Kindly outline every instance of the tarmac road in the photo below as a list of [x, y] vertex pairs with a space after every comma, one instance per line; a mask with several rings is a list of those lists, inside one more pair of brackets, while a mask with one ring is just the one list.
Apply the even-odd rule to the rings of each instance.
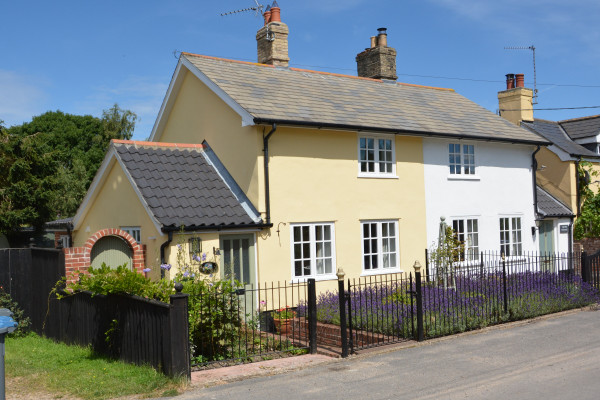
[[301, 370], [273, 376], [264, 376], [207, 388], [198, 388], [177, 397], [177, 399], [282, 399], [286, 400], [305, 399], [548, 399], [600, 400], [600, 313], [597, 308], [538, 319], [529, 323], [515, 324], [458, 336], [388, 353], [358, 357], [324, 363]]

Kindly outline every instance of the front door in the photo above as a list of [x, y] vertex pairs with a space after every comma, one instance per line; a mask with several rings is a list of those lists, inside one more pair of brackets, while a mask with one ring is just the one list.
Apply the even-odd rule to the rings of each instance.
[[539, 247], [542, 264], [542, 269], [546, 271], [553, 271], [554, 237], [553, 232], [554, 226], [554, 222], [551, 220], [540, 221], [539, 230]]
[[256, 278], [255, 253], [254, 245], [255, 239], [253, 234], [247, 235], [224, 235], [220, 236], [221, 261], [221, 275], [222, 279], [228, 279], [237, 281], [242, 284], [243, 290], [239, 291], [239, 299], [240, 315], [243, 320], [253, 319], [258, 308], [257, 303], [258, 295], [256, 289]]

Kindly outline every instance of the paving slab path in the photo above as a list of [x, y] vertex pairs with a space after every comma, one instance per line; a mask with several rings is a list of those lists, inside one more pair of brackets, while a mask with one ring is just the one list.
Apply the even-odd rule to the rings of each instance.
[[429, 341], [399, 350], [387, 351], [339, 360], [312, 360], [306, 368], [271, 376], [262, 375], [221, 385], [206, 387], [196, 387], [176, 399], [223, 399], [236, 400], [284, 398], [288, 400], [303, 399], [536, 399], [600, 399], [600, 312], [597, 306], [585, 309], [548, 316], [529, 321], [510, 324], [442, 339]]

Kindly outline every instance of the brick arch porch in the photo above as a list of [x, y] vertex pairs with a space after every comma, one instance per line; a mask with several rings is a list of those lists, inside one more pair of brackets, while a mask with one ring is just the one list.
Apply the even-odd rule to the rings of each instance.
[[77, 274], [82, 271], [85, 272], [91, 264], [91, 252], [95, 243], [102, 238], [108, 236], [116, 236], [125, 240], [132, 250], [133, 270], [142, 274], [145, 264], [145, 258], [146, 246], [136, 242], [134, 238], [126, 232], [120, 229], [103, 229], [90, 236], [83, 246], [79, 247], [64, 248], [65, 258], [65, 273], [69, 282], [76, 280]]

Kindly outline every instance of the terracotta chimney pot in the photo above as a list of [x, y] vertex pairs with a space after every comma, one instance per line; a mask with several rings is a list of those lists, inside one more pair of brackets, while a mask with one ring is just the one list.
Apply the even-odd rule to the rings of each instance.
[[271, 7], [271, 17], [270, 22], [281, 22], [280, 9], [276, 1], [274, 1]]
[[506, 74], [506, 89], [509, 90], [514, 88], [515, 86], [515, 74]]
[[269, 5], [268, 5], [264, 13], [263, 14], [265, 26], [271, 21], [271, 9]]
[[524, 74], [516, 74], [516, 86], [517, 88], [521, 88], [524, 87]]
[[373, 36], [370, 38], [371, 42], [371, 46], [369, 47], [373, 48], [377, 46], [377, 38], [376, 36]]

